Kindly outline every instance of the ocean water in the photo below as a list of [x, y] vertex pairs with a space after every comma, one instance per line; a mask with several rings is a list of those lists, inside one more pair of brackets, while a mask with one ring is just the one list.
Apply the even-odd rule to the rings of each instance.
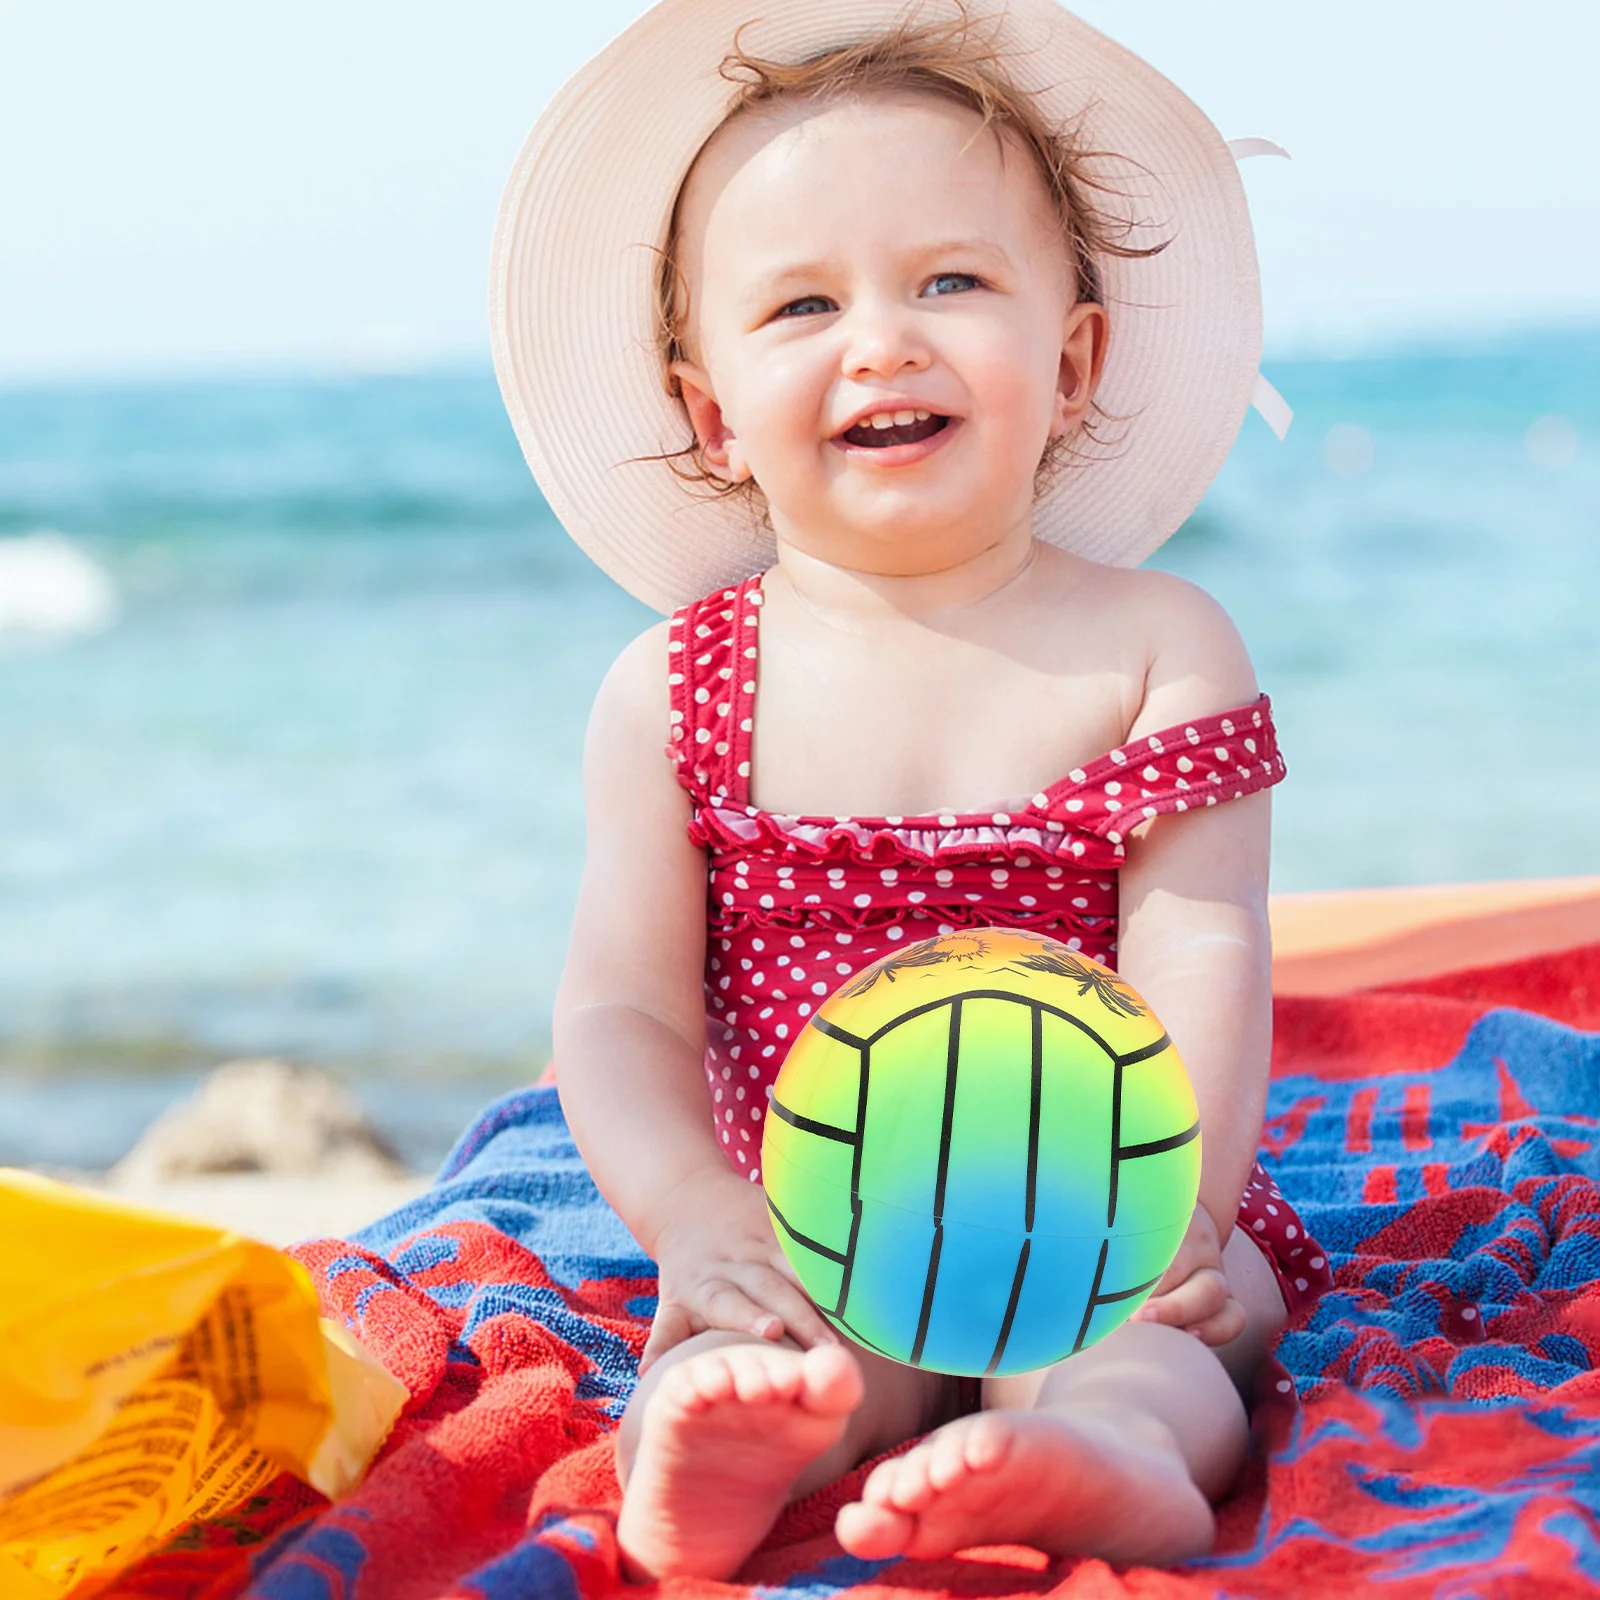
[[[539, 1069], [582, 856], [579, 759], [587, 705], [607, 663], [651, 615], [593, 570], [551, 518], [525, 470], [488, 373], [0, 391], [0, 1159], [102, 1165], [205, 1067], [236, 1054], [288, 1053], [342, 1070], [416, 1160], [437, 1156], [472, 1106]], [[1283, 445], [1253, 416], [1209, 497], [1156, 561], [1204, 584], [1233, 611], [1274, 699], [1292, 775], [1276, 802], [1275, 885], [1295, 889], [1600, 872], [1600, 329], [1575, 329], [1478, 351], [1268, 365], [1298, 417]]]

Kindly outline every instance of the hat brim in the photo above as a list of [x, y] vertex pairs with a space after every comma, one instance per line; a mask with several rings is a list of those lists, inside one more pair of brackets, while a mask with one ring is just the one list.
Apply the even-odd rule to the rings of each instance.
[[[580, 546], [631, 594], [664, 613], [773, 564], [773, 535], [745, 502], [698, 493], [661, 458], [689, 442], [686, 417], [665, 386], [658, 345], [657, 272], [674, 202], [689, 164], [725, 115], [731, 90], [718, 71], [738, 31], [742, 49], [772, 59], [797, 60], [889, 28], [906, 17], [906, 0], [661, 0], [578, 72], [549, 104], [522, 148], [504, 191], [491, 252], [490, 313], [495, 368], [517, 439], [553, 511]], [[1128, 223], [1135, 243], [1167, 242], [1157, 255], [1099, 261], [1112, 332], [1097, 401], [1112, 422], [1109, 441], [1051, 479], [1035, 505], [1037, 536], [1101, 563], [1137, 565], [1189, 516], [1224, 461], [1250, 403], [1262, 345], [1259, 279], [1247, 205], [1234, 158], [1210, 120], [1163, 75], [1049, 0], [970, 0], [966, 12], [994, 32], [1013, 77], [1055, 122], [1076, 127], [1099, 158], [1096, 204]], [[951, 0], [925, 0], [917, 14], [953, 15]]]

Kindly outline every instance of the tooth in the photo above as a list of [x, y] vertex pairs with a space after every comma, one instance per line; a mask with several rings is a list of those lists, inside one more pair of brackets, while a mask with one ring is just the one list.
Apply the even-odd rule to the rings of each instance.
[[920, 423], [931, 419], [931, 412], [924, 410], [918, 410], [914, 413], [915, 421]]
[[893, 415], [893, 422], [896, 427], [908, 426], [916, 420], [916, 413], [910, 410], [896, 411]]
[[873, 415], [869, 420], [872, 427], [879, 430], [886, 430], [894, 425], [893, 414], [879, 413]]

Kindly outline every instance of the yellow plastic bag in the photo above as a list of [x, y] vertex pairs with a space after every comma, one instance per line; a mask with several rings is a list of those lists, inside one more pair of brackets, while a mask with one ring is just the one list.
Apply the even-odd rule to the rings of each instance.
[[287, 1469], [334, 1499], [358, 1481], [407, 1399], [406, 1389], [338, 1325], [322, 1319], [311, 1280], [299, 1263], [263, 1244], [210, 1225], [152, 1212], [20, 1172], [0, 1170], [0, 1600], [51, 1600], [100, 1587], [101, 1580], [159, 1546], [186, 1523], [223, 1512]]

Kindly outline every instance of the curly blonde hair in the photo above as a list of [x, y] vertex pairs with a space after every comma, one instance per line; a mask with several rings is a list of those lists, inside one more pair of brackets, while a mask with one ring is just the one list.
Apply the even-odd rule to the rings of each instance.
[[[1145, 258], [1160, 252], [1166, 240], [1146, 247], [1129, 242], [1137, 225], [1095, 205], [1093, 196], [1113, 192], [1095, 169], [1108, 154], [1084, 147], [1079, 128], [1054, 126], [1033, 97], [1011, 78], [999, 47], [975, 24], [959, 0], [957, 14], [946, 21], [918, 22], [912, 14], [887, 32], [795, 62], [777, 62], [746, 52], [736, 39], [720, 71], [734, 87], [724, 119], [701, 146], [701, 153], [729, 123], [746, 112], [799, 102], [824, 103], [897, 92], [924, 95], [977, 113], [982, 130], [1013, 139], [1033, 162], [1043, 182], [1072, 265], [1076, 299], [1104, 304], [1099, 257]], [[679, 262], [680, 212], [698, 154], [680, 186], [659, 260], [657, 342], [669, 394], [682, 399], [672, 365], [687, 357], [688, 290]], [[715, 495], [760, 495], [754, 482], [734, 484], [713, 474], [701, 459], [697, 440], [661, 457], [680, 477]], [[1041, 483], [1074, 452], [1071, 439], [1053, 439], [1039, 466]], [[1083, 430], [1097, 445], [1108, 443], [1097, 430], [1116, 420], [1093, 404]]]

